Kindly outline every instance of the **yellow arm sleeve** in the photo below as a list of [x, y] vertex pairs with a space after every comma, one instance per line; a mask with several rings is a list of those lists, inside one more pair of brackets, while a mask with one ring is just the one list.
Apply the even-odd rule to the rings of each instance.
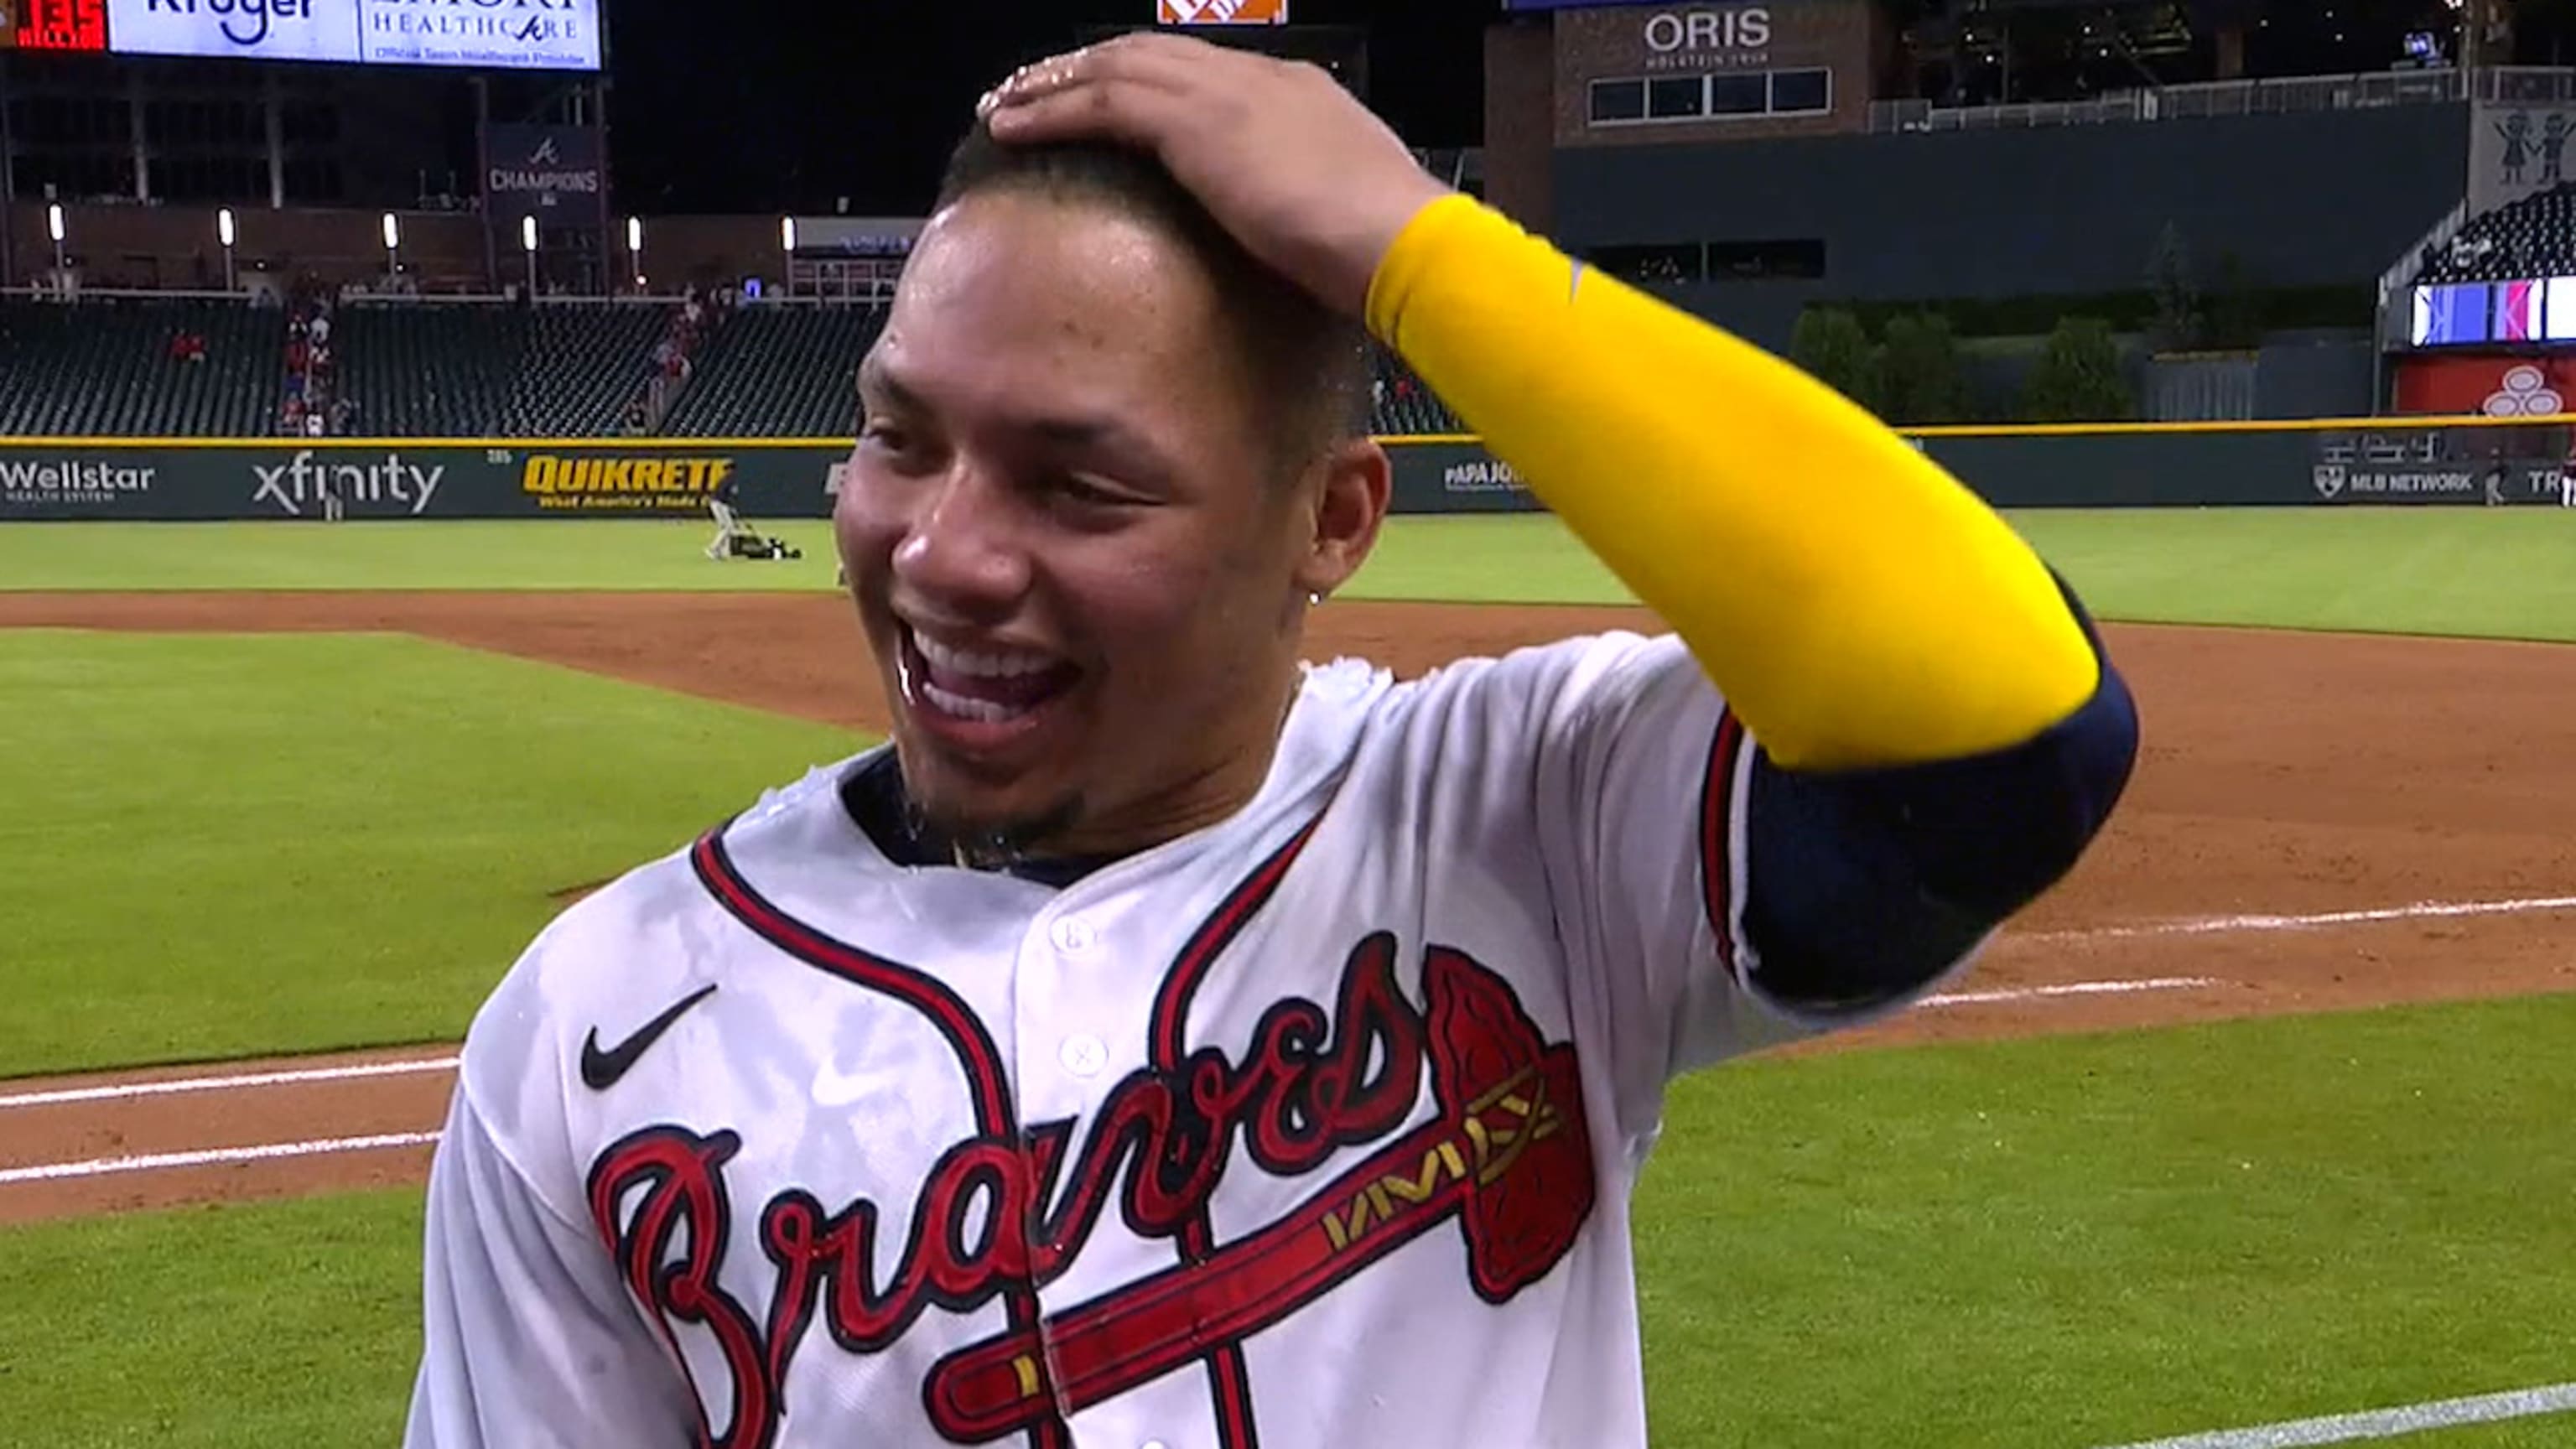
[[1367, 322], [1519, 474], [1538, 499], [1677, 633], [1774, 761], [1786, 768], [1845, 769], [1964, 757], [2023, 742], [2070, 713], [2095, 691], [2100, 663], [2043, 563], [1984, 502], [1863, 409], [1784, 361], [1571, 259], [1471, 198], [1451, 194], [1423, 209], [1400, 235], [1372, 279]]

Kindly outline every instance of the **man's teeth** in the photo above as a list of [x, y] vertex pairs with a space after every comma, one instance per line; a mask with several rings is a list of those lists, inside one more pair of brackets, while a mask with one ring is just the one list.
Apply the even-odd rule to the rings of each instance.
[[1046, 655], [1030, 653], [982, 653], [950, 648], [917, 633], [914, 642], [927, 662], [940, 672], [975, 677], [1006, 678], [1036, 673], [1052, 667], [1054, 661]]
[[952, 716], [985, 722], [1000, 723], [1014, 719], [1027, 712], [1022, 708], [952, 692], [926, 680], [919, 684], [923, 697], [936, 708]]

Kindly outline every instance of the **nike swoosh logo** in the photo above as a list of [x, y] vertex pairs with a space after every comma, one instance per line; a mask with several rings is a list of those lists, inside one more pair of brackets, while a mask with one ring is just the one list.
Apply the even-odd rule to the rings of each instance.
[[595, 1025], [583, 1041], [579, 1071], [586, 1087], [603, 1092], [620, 1080], [677, 1019], [718, 988], [711, 982], [665, 1009], [613, 1048], [602, 1050]]

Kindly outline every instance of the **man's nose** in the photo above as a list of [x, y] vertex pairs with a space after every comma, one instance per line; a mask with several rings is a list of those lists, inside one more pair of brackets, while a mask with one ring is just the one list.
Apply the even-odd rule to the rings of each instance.
[[924, 496], [893, 556], [895, 579], [929, 605], [975, 618], [1006, 610], [1026, 592], [1031, 574], [1024, 541], [1009, 491], [986, 471], [962, 460]]

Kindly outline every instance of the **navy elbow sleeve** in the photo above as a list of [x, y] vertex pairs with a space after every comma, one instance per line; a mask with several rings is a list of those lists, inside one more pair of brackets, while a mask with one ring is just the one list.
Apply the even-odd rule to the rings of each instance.
[[2132, 773], [2140, 734], [2137, 709], [2126, 682], [2111, 663], [2091, 619], [2069, 592], [2068, 599], [2102, 663], [2096, 692], [2078, 709], [2020, 746], [1965, 759], [1879, 770], [1820, 773], [1786, 771], [1757, 756], [1751, 773], [1747, 823], [1750, 866], [1745, 928], [1763, 988], [1786, 1000], [1824, 1007], [1880, 1001], [1917, 987], [1960, 958], [1994, 927], [2064, 877], [2107, 821]]

